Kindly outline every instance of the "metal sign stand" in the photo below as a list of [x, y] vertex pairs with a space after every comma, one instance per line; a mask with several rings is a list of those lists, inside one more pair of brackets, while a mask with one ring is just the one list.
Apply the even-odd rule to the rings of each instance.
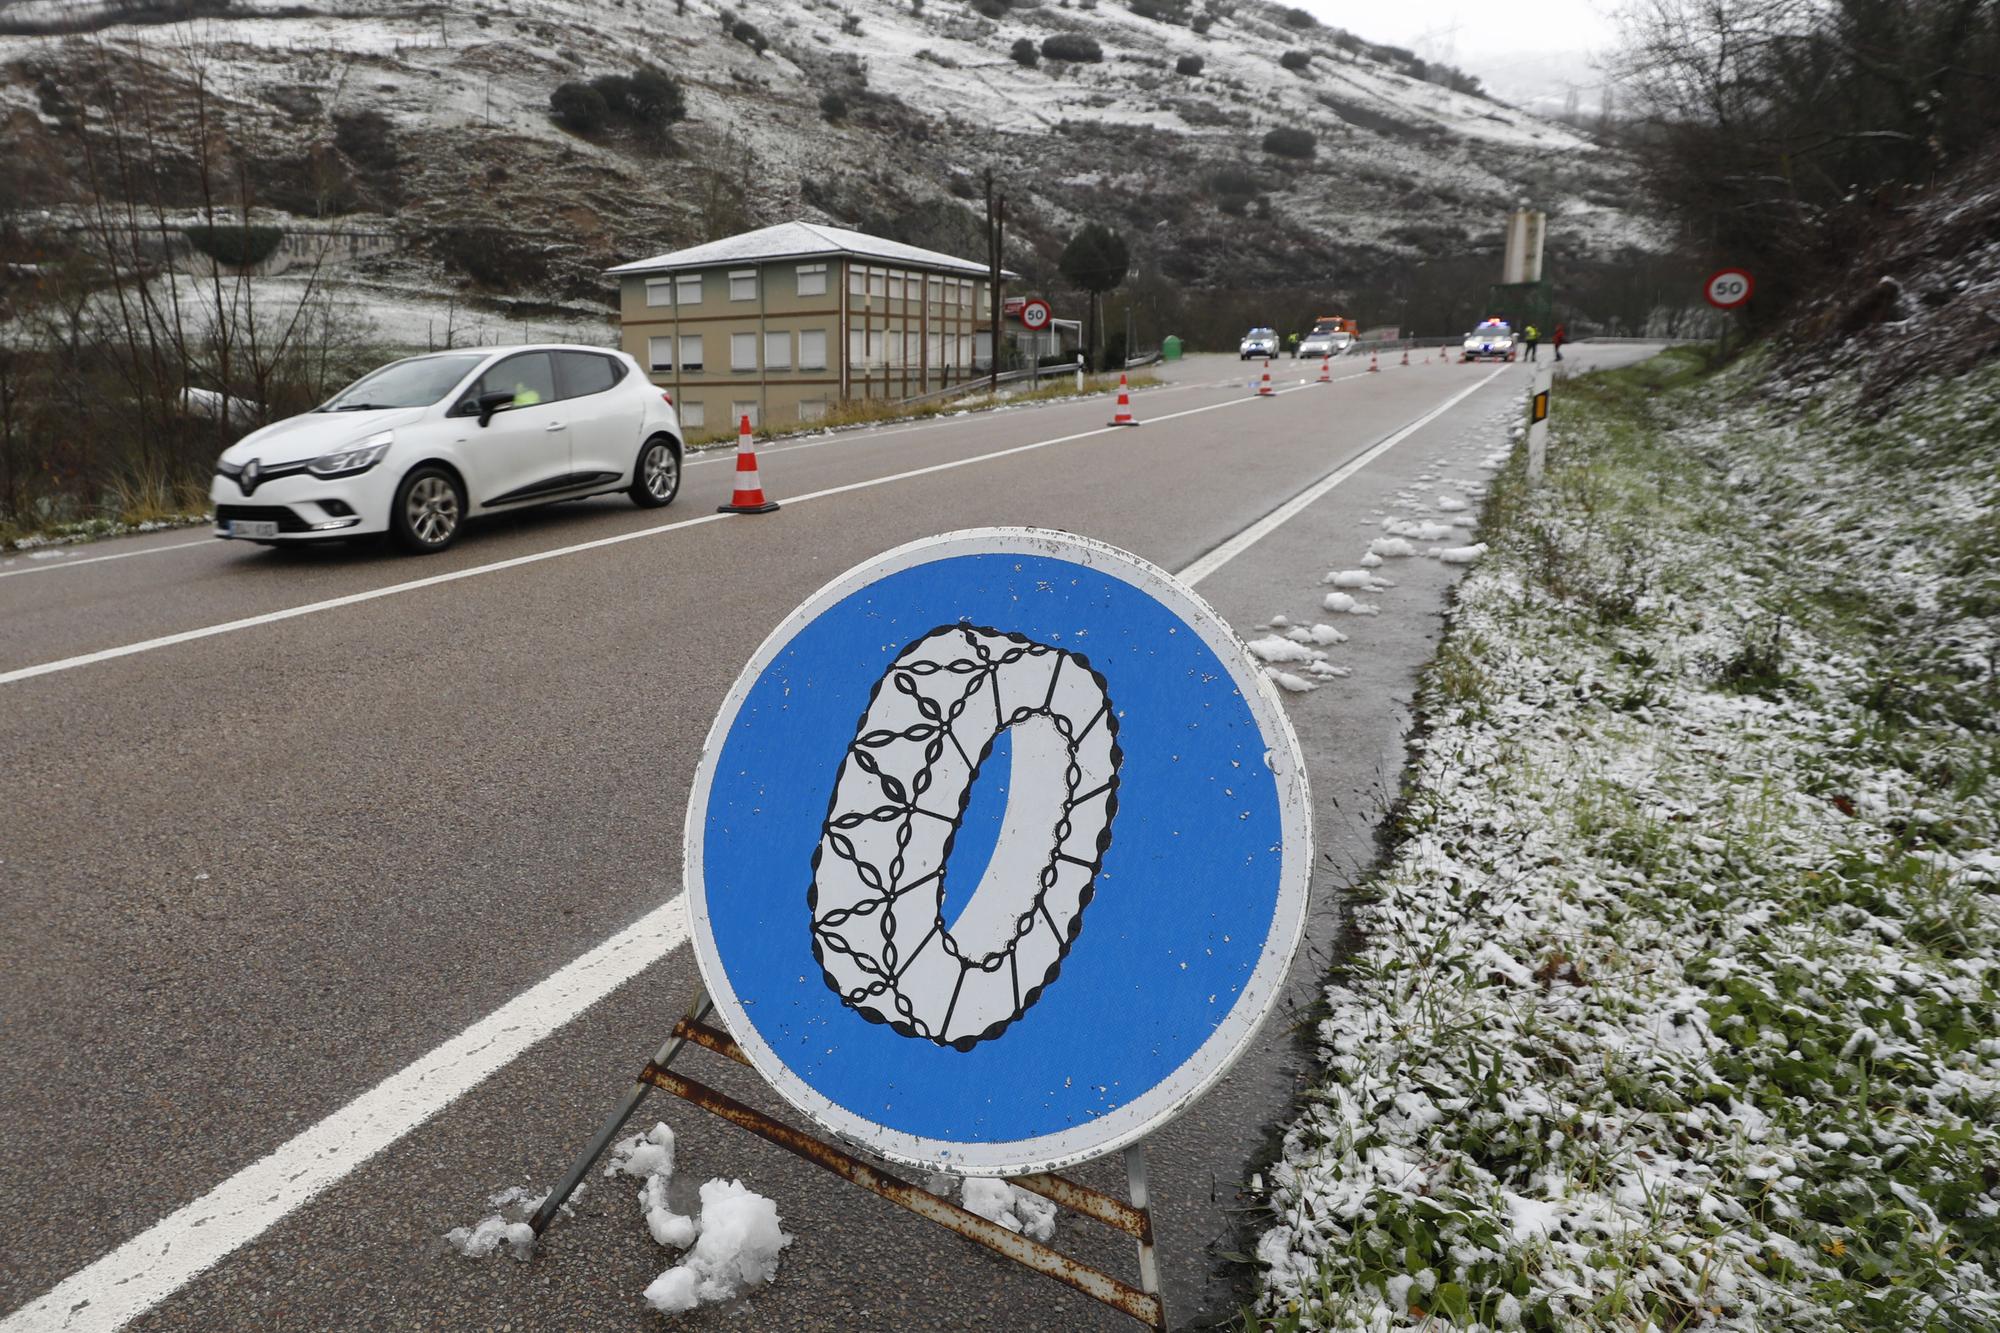
[[728, 1034], [704, 1022], [713, 1007], [705, 991], [698, 987], [695, 1000], [621, 1102], [529, 1221], [537, 1237], [543, 1234], [580, 1183], [654, 1088], [666, 1091], [823, 1169], [1030, 1269], [1050, 1277], [1160, 1333], [1167, 1329], [1166, 1306], [1160, 1288], [1144, 1145], [1136, 1143], [1123, 1151], [1130, 1198], [1127, 1202], [1051, 1172], [1006, 1178], [1009, 1183], [1130, 1236], [1138, 1246], [1139, 1281], [1136, 1287], [981, 1216], [867, 1162], [834, 1145], [773, 1118], [671, 1067], [691, 1044], [748, 1067], [748, 1059]]

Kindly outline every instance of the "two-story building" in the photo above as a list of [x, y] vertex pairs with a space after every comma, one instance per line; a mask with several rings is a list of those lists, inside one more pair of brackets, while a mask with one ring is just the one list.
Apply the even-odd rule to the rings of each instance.
[[728, 430], [742, 417], [775, 427], [822, 419], [832, 404], [849, 399], [899, 399], [969, 380], [989, 371], [991, 291], [987, 266], [941, 253], [823, 224], [793, 221], [608, 269], [620, 283], [621, 345], [673, 396], [689, 433]]

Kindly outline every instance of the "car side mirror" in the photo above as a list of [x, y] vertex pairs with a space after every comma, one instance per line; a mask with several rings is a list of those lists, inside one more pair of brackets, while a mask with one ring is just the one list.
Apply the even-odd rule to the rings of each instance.
[[514, 402], [515, 394], [506, 391], [481, 394], [474, 400], [478, 410], [479, 423], [482, 428], [488, 426], [494, 413], [509, 406]]

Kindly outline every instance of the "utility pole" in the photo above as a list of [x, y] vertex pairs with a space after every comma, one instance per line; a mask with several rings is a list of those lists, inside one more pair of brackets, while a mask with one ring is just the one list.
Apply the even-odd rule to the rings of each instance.
[[1000, 370], [1002, 307], [1002, 258], [1004, 235], [1005, 195], [995, 197], [993, 172], [989, 166], [983, 173], [985, 196], [991, 303], [989, 318], [991, 351], [990, 360], [990, 391], [997, 393]]

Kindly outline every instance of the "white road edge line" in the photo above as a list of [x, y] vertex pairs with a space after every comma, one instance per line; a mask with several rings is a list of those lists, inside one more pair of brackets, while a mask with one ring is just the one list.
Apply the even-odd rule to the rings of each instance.
[[[466, 1093], [688, 941], [682, 895], [676, 896], [349, 1103], [0, 1321], [0, 1333], [114, 1333], [424, 1124]], [[1498, 376], [1498, 370], [1354, 458], [1176, 575], [1192, 585], [1214, 573], [1304, 508]], [[399, 586], [419, 587], [690, 524], [680, 523]], [[915, 476], [1106, 432], [1102, 429], [900, 474]], [[883, 483], [875, 480], [814, 492], [813, 499]], [[1224, 402], [1175, 414], [1181, 417], [1233, 404]], [[345, 605], [365, 595], [315, 605]]]
[[0, 570], [0, 579], [35, 573], [52, 572], [108, 561], [125, 559], [214, 544], [213, 537], [198, 541], [182, 542], [137, 550], [77, 559], [48, 560], [39, 562], [27, 568]]
[[1435, 409], [1407, 425], [1356, 456], [1182, 570], [1177, 576], [1192, 587], [1205, 579], [1368, 465], [1505, 372], [1500, 368], [1459, 392]]
[[[712, 513], [381, 587], [30, 666], [0, 672], [0, 686], [108, 661], [440, 585], [736, 517], [731, 515]], [[886, 485], [1094, 437], [1126, 433], [1121, 429], [1106, 426], [824, 489], [782, 499], [788, 506]], [[1164, 422], [1259, 400], [1247, 396], [1151, 418]], [[1304, 385], [1277, 391], [1279, 396], [1311, 387]]]
[[447, 1107], [456, 1099], [687, 941], [682, 897], [677, 896], [208, 1192], [1, 1320], [0, 1333], [110, 1333], [142, 1314]]

